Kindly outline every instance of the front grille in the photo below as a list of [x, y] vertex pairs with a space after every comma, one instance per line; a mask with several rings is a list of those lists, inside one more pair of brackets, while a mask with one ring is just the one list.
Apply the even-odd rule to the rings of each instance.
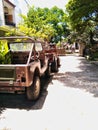
[[0, 80], [15, 80], [15, 68], [13, 67], [7, 67], [9, 68], [4, 67], [0, 67]]

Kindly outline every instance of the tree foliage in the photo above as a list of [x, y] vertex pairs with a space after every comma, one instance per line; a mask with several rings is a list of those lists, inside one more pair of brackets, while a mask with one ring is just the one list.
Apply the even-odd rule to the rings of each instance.
[[6, 62], [6, 60], [5, 56], [8, 51], [8, 47], [6, 41], [0, 41], [0, 64]]
[[88, 34], [89, 34], [91, 41], [92, 43], [93, 32], [98, 24], [98, 0], [69, 0], [68, 5], [67, 3], [66, 8], [68, 15], [69, 23], [71, 27], [71, 29], [77, 32], [79, 33], [77, 34], [82, 34], [86, 32]]
[[68, 31], [66, 22], [64, 18], [65, 16], [65, 14], [63, 10], [58, 8], [57, 6], [56, 8], [56, 6], [50, 9], [46, 8], [35, 8], [33, 5], [32, 9], [31, 7], [28, 13], [26, 18], [25, 16], [24, 18], [24, 22], [27, 27], [36, 30], [36, 37], [40, 37], [51, 42], [57, 42], [62, 40], [62, 37], [66, 37], [68, 35], [69, 31]]

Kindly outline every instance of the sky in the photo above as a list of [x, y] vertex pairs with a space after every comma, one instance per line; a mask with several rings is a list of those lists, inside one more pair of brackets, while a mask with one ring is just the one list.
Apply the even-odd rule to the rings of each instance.
[[34, 7], [39, 7], [43, 8], [45, 7], [52, 8], [50, 7], [56, 6], [62, 9], [65, 9], [65, 6], [68, 2], [68, 0], [27, 0], [27, 2], [31, 5], [29, 6], [34, 5]]

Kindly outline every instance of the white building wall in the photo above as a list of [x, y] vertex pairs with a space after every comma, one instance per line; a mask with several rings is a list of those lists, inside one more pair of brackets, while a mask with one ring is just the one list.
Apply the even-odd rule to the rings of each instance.
[[[13, 22], [16, 23], [16, 26], [20, 23], [22, 22], [22, 17], [21, 19], [20, 14], [27, 15], [28, 10], [28, 6], [26, 2], [24, 1], [26, 0], [8, 0], [11, 2], [15, 5], [15, 12], [12, 13], [14, 13], [13, 16]], [[3, 7], [3, 0], [0, 0], [0, 26], [6, 25], [5, 24], [4, 14]]]
[[0, 26], [4, 26], [5, 24], [4, 16], [3, 5], [3, 0], [0, 0]]
[[21, 19], [20, 14], [27, 15], [28, 9], [28, 7], [25, 1], [26, 0], [10, 0], [10, 2], [11, 2], [16, 6], [15, 9], [15, 19], [16, 23], [15, 21], [16, 25], [16, 26], [20, 23], [22, 22], [22, 17]]

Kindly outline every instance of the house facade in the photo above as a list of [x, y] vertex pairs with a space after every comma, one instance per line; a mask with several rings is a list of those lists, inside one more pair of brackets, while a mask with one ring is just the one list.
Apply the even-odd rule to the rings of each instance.
[[1, 0], [0, 3], [0, 26], [8, 25], [9, 26], [15, 26], [16, 22], [15, 24], [15, 5], [11, 2], [8, 0]]
[[22, 14], [26, 15], [28, 10], [28, 6], [26, 2], [24, 1], [26, 0], [0, 0], [0, 26], [6, 26], [4, 25], [16, 27], [22, 20], [22, 17], [21, 19], [20, 14]]

